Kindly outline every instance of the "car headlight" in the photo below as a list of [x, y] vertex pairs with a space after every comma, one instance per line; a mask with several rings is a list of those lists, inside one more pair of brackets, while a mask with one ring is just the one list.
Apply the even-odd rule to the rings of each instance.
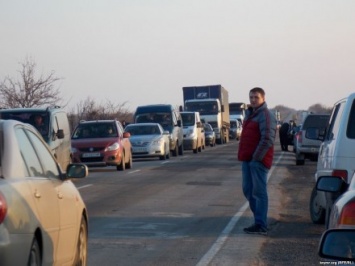
[[186, 133], [186, 136], [193, 138], [195, 135], [194, 130], [190, 130], [192, 129], [188, 130]]
[[163, 143], [163, 139], [159, 139], [152, 141], [152, 145], [159, 145]]
[[71, 147], [71, 153], [75, 153], [79, 151], [74, 147]]
[[120, 146], [119, 143], [115, 142], [115, 143], [106, 148], [105, 151], [111, 151], [118, 150]]

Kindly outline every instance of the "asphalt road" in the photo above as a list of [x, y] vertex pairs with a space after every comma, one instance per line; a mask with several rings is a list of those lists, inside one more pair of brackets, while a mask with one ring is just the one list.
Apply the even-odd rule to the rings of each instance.
[[87, 206], [89, 214], [89, 234], [88, 265], [248, 265], [319, 265], [321, 261], [317, 255], [317, 245], [324, 226], [311, 224], [308, 212], [309, 197], [314, 183], [315, 162], [307, 161], [305, 166], [296, 166], [293, 152], [281, 152], [278, 143], [276, 147], [274, 166], [270, 171], [268, 187], [269, 193], [269, 236], [248, 235], [243, 233], [242, 229], [254, 222], [241, 190], [241, 165], [236, 158], [238, 142], [232, 141], [227, 144], [208, 147], [200, 153], [196, 154], [186, 150], [184, 156], [174, 157], [164, 162], [156, 159], [134, 161], [133, 168], [120, 173], [113, 168], [91, 168], [89, 177], [76, 183]]

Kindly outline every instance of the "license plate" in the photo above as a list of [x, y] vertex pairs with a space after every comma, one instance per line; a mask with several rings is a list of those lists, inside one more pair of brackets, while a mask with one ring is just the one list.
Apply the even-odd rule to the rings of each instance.
[[140, 147], [136, 148], [133, 148], [133, 152], [146, 152], [146, 148]]
[[81, 157], [86, 158], [99, 157], [102, 155], [99, 153], [85, 153], [81, 155], [83, 156]]

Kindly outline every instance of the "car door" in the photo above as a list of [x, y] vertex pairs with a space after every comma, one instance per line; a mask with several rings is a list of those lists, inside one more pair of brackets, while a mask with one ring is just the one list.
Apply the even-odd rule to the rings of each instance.
[[35, 135], [28, 133], [30, 138], [35, 147], [46, 177], [50, 186], [49, 190], [53, 192], [54, 199], [58, 205], [59, 223], [59, 229], [60, 229], [58, 237], [57, 252], [56, 262], [60, 265], [62, 265], [73, 259], [76, 250], [75, 247], [78, 233], [79, 225], [78, 217], [80, 216], [77, 198], [80, 197], [75, 189], [73, 184], [69, 180], [63, 182], [60, 178], [60, 174], [57, 163], [52, 156], [50, 152]]
[[[37, 210], [39, 217], [37, 217], [40, 222], [41, 226], [43, 240], [44, 254], [43, 258], [49, 261], [43, 261], [43, 265], [53, 264], [52, 260], [55, 262], [60, 229], [60, 221], [59, 217], [60, 213], [57, 195], [51, 179], [47, 177], [41, 161], [40, 161], [37, 150], [42, 147], [46, 148], [43, 143], [36, 134], [22, 127], [15, 128], [16, 137], [19, 145], [22, 156], [27, 168], [28, 175], [29, 175], [27, 179], [34, 198], [35, 206]], [[35, 140], [35, 143], [29, 140]], [[53, 158], [49, 152], [50, 158]]]

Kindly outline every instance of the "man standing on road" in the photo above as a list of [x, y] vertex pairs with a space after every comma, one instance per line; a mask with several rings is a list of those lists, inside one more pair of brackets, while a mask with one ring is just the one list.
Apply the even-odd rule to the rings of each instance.
[[257, 87], [250, 90], [249, 94], [250, 106], [246, 113], [246, 118], [243, 124], [243, 129], [239, 145], [238, 156], [238, 160], [242, 162], [243, 192], [249, 203], [250, 208], [254, 216], [254, 224], [249, 227], [244, 228], [244, 232], [251, 234], [258, 234], [267, 235], [267, 217], [268, 207], [267, 178], [268, 172], [272, 165], [277, 122], [274, 114], [270, 112], [265, 101], [265, 91], [261, 88]]

